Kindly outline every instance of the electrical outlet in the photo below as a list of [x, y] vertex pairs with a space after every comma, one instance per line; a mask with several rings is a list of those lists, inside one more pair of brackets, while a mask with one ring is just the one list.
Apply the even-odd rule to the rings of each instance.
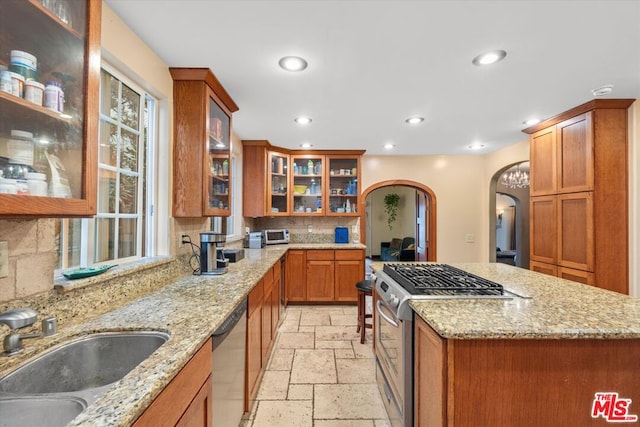
[[0, 278], [7, 277], [9, 274], [8, 245], [8, 241], [0, 241]]
[[181, 247], [190, 242], [190, 236], [186, 234], [182, 233], [179, 233], [177, 237], [177, 239], [179, 243], [179, 247]]
[[307, 229], [308, 233], [312, 233], [313, 231], [313, 227], [310, 223], [307, 227]]
[[475, 242], [475, 238], [474, 234], [466, 234], [466, 239], [465, 239], [467, 243], [473, 243]]

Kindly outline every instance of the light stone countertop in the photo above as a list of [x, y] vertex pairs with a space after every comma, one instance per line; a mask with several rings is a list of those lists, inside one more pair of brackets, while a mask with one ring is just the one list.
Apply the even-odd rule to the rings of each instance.
[[[640, 338], [640, 299], [515, 267], [501, 263], [447, 263], [453, 266], [501, 284], [508, 290], [517, 294], [532, 297], [528, 299], [516, 297], [510, 300], [414, 300], [409, 303], [415, 313], [428, 323], [443, 338], [464, 339], [576, 339], [585, 338], [608, 339]], [[372, 269], [381, 269], [383, 264], [374, 262]]]
[[[144, 411], [235, 308], [239, 305], [263, 276], [289, 249], [365, 249], [365, 245], [360, 244], [310, 243], [294, 243], [286, 245], [269, 245], [262, 249], [244, 249], [244, 258], [236, 263], [230, 263], [227, 274], [216, 276], [203, 276], [187, 275], [158, 290], [136, 299], [120, 307], [79, 324], [62, 329], [54, 336], [27, 342], [24, 346], [33, 346], [40, 350], [89, 333], [130, 330], [148, 330], [168, 332], [170, 336], [169, 340], [98, 399], [73, 420], [70, 426], [128, 426]], [[15, 362], [4, 360], [4, 368], [0, 363], [0, 375], [14, 369]]]

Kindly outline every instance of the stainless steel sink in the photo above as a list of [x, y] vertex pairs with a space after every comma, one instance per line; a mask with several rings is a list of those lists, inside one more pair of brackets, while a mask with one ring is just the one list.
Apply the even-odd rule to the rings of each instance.
[[16, 397], [0, 398], [0, 427], [28, 426], [51, 427], [64, 426], [67, 424], [83, 411], [86, 406], [85, 402], [81, 399], [70, 397], [40, 396], [37, 397], [25, 396], [23, 397]]
[[160, 332], [135, 332], [102, 333], [89, 335], [66, 343], [45, 353], [0, 379], [0, 393], [8, 393], [14, 395], [48, 394], [53, 393], [66, 393], [98, 388], [108, 385], [122, 378], [168, 340], [168, 334]]

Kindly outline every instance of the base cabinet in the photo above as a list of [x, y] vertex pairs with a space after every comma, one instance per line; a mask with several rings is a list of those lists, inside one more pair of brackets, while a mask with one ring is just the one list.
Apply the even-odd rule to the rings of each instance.
[[169, 384], [134, 423], [134, 427], [177, 426], [202, 427], [211, 427], [212, 419], [211, 405], [212, 393], [211, 381], [212, 363], [212, 343], [210, 338]]
[[[423, 427], [446, 426], [511, 426], [528, 427], [551, 426], [606, 426], [605, 419], [591, 417], [595, 393], [616, 391], [623, 398], [632, 398], [634, 405], [640, 395], [640, 372], [637, 368], [637, 361], [640, 357], [640, 339], [548, 339], [444, 339], [419, 317], [415, 319], [414, 389], [414, 425]], [[637, 405], [629, 413], [638, 414]]]
[[248, 301], [247, 334], [245, 390], [245, 411], [250, 411], [259, 387], [261, 376], [268, 360], [279, 323], [280, 297], [279, 291], [280, 287], [280, 260], [262, 278], [249, 294]]
[[365, 275], [364, 260], [364, 251], [360, 249], [342, 249], [338, 250], [289, 250], [287, 257], [287, 270], [286, 291], [287, 303], [294, 302], [357, 302], [357, 291], [355, 286], [358, 281], [363, 280]]

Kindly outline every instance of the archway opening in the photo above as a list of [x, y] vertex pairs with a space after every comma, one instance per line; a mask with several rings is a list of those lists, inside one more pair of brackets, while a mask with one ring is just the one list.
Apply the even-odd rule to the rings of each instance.
[[[379, 194], [391, 191], [395, 188], [406, 197], [414, 197], [407, 205], [414, 211], [411, 217], [413, 236], [398, 236], [399, 238], [410, 237], [415, 238], [414, 248], [415, 252], [414, 259], [418, 261], [437, 261], [437, 240], [436, 225], [437, 221], [436, 198], [434, 192], [428, 187], [418, 182], [407, 180], [390, 180], [374, 184], [363, 191], [359, 208], [361, 213], [360, 230], [361, 239], [367, 246], [368, 258], [376, 259], [380, 254], [381, 244], [378, 239], [374, 244], [372, 227], [387, 227], [386, 223], [381, 225], [381, 221], [372, 217], [384, 211], [384, 206], [377, 203], [373, 205], [375, 193]], [[402, 232], [403, 235], [409, 232]]]

